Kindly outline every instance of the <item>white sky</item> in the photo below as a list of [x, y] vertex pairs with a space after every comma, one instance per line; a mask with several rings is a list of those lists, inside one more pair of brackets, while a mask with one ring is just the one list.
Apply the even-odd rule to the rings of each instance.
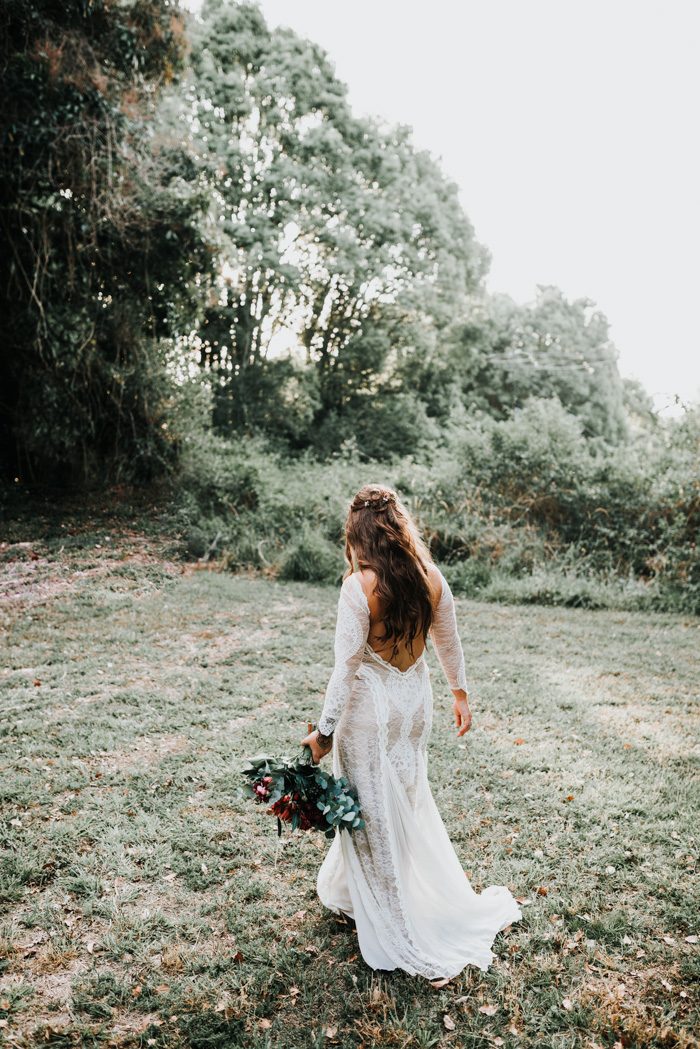
[[697, 317], [700, 280], [700, 151], [698, 140], [700, 85], [700, 2], [694, 0], [356, 0], [260, 0], [269, 24], [286, 24], [327, 49], [357, 114], [373, 114], [414, 127], [414, 143], [441, 158], [444, 172], [459, 185], [463, 206], [492, 257], [488, 286], [524, 302], [533, 299], [537, 282], [557, 284], [568, 297], [589, 296], [608, 317], [623, 374], [640, 378], [662, 409], [675, 392], [685, 400], [700, 398], [700, 325]]

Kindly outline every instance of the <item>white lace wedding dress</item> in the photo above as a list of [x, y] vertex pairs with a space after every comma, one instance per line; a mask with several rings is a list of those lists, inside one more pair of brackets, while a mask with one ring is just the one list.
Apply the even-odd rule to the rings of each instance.
[[[333, 733], [332, 770], [335, 776], [345, 776], [356, 789], [366, 827], [351, 834], [337, 832], [318, 872], [317, 892], [325, 907], [354, 918], [361, 955], [372, 969], [399, 969], [431, 979], [454, 977], [470, 962], [485, 971], [495, 957], [491, 947], [497, 932], [523, 917], [516, 901], [506, 886], [490, 886], [478, 895], [470, 885], [435, 804], [427, 776], [427, 745], [432, 723], [432, 688], [425, 650], [413, 665], [403, 672], [385, 660], [368, 645], [370, 608], [357, 572], [344, 579], [339, 596], [335, 640], [335, 665], [326, 690], [319, 730]], [[450, 687], [467, 689], [462, 646], [458, 635], [453, 595], [442, 573], [442, 592], [429, 634]]]

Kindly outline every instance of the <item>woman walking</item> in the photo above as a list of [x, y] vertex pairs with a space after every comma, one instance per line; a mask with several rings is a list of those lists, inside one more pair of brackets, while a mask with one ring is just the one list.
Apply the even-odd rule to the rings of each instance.
[[325, 907], [354, 919], [362, 957], [372, 969], [401, 970], [433, 980], [457, 976], [468, 963], [486, 970], [495, 957], [491, 948], [497, 932], [523, 917], [517, 902], [505, 886], [491, 886], [478, 895], [470, 885], [435, 805], [427, 776], [427, 745], [432, 723], [433, 695], [424, 644], [430, 636], [453, 695], [458, 737], [472, 726], [463, 652], [457, 628], [453, 596], [410, 515], [392, 488], [368, 484], [358, 491], [349, 507], [345, 528], [345, 554], [348, 566], [339, 595], [335, 640], [335, 665], [329, 681], [317, 730], [304, 737], [316, 763], [332, 751], [332, 774], [345, 777], [356, 789], [366, 827], [351, 834], [336, 834], [317, 876], [317, 892]]

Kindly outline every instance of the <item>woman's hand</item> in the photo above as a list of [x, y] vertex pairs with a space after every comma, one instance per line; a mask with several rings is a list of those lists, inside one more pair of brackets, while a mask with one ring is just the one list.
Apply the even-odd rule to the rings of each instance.
[[314, 764], [319, 764], [323, 757], [327, 755], [332, 749], [332, 740], [326, 749], [321, 747], [317, 740], [318, 730], [314, 730], [300, 741], [302, 746], [306, 745], [310, 747], [312, 754], [312, 760]]
[[455, 696], [453, 707], [457, 729], [457, 736], [460, 737], [470, 730], [472, 723], [472, 714], [469, 705], [468, 697], [462, 689]]

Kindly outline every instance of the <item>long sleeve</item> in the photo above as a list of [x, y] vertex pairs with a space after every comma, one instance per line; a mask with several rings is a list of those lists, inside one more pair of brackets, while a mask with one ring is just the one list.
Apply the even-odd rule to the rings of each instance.
[[441, 571], [442, 591], [430, 630], [430, 636], [446, 678], [451, 689], [462, 689], [468, 692], [465, 668], [464, 654], [458, 630], [454, 600], [450, 587]]
[[322, 712], [318, 724], [319, 730], [326, 735], [333, 732], [352, 690], [356, 673], [360, 663], [369, 632], [369, 610], [366, 597], [356, 574], [352, 574], [344, 580], [339, 594], [334, 647], [335, 657], [334, 667], [326, 689]]

